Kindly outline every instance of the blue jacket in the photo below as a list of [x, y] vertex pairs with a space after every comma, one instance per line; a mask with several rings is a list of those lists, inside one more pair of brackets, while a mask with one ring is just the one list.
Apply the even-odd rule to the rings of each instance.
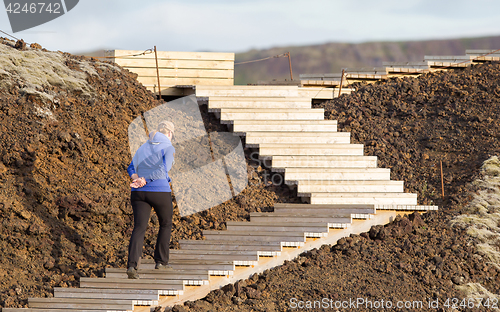
[[131, 176], [135, 173], [137, 173], [139, 177], [145, 177], [147, 184], [141, 188], [131, 188], [131, 191], [165, 192], [171, 192], [169, 183], [171, 180], [168, 174], [173, 164], [175, 149], [166, 135], [160, 132], [156, 132], [153, 138], [149, 140], [140, 147], [135, 154], [130, 164], [127, 169], [128, 174]]

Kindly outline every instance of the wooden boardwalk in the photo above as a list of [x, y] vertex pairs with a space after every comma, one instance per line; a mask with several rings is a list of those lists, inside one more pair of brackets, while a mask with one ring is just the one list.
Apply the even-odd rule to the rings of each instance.
[[80, 278], [80, 288], [54, 288], [54, 298], [29, 298], [29, 309], [3, 309], [4, 312], [27, 311], [31, 312], [66, 311], [82, 312], [123, 311], [150, 311], [152, 306], [168, 306], [204, 297], [211, 291], [281, 264], [286, 260], [291, 260], [305, 251], [327, 244], [334, 244], [343, 237], [369, 231], [372, 225], [387, 224], [399, 214], [436, 210], [437, 206], [422, 206], [417, 204], [417, 195], [403, 192], [404, 181], [390, 181], [390, 169], [377, 167], [377, 157], [364, 155], [362, 144], [350, 144], [350, 133], [338, 131], [336, 121], [324, 120], [324, 110], [311, 108], [312, 99], [331, 99], [336, 96], [332, 88], [295, 86], [261, 86], [207, 85], [196, 84], [192, 89], [200, 103], [205, 103], [235, 134], [244, 138], [246, 146], [258, 150], [259, 156], [271, 164], [271, 169], [283, 176], [283, 183], [296, 189], [304, 204], [276, 204], [273, 212], [250, 214], [250, 221], [227, 222], [227, 231], [203, 231], [204, 240], [180, 240], [180, 249], [171, 251], [172, 271], [154, 270], [152, 259], [143, 259], [138, 271], [140, 280], [128, 280], [125, 268], [106, 268], [105, 278]]
[[[301, 74], [300, 78], [302, 86], [322, 86], [337, 89], [337, 93], [342, 80], [342, 88], [347, 87], [356, 82], [372, 83], [378, 81], [394, 77], [411, 76], [416, 76], [431, 72], [445, 70], [462, 69], [478, 63], [494, 61], [500, 61], [500, 51], [492, 50], [466, 50], [466, 55], [450, 56], [425, 56], [422, 62], [383, 62], [383, 67], [375, 68], [346, 68], [342, 79], [342, 73], [305, 74]], [[349, 88], [346, 93], [351, 92]]]

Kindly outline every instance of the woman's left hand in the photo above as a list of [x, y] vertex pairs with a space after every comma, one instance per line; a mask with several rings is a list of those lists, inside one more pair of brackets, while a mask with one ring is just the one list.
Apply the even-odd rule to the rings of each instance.
[[146, 185], [146, 181], [144, 177], [139, 177], [141, 178], [134, 179], [130, 185], [133, 188], [140, 188]]

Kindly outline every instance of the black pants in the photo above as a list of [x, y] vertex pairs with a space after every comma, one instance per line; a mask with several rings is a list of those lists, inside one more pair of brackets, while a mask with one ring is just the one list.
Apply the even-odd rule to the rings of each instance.
[[173, 210], [171, 192], [157, 192], [131, 191], [131, 202], [133, 210], [134, 222], [134, 228], [131, 237], [129, 247], [128, 267], [132, 267], [137, 268], [140, 257], [141, 259], [145, 235], [151, 212], [151, 207], [153, 207], [158, 217], [160, 227], [157, 238], [154, 254], [155, 263], [168, 264], [169, 258], [169, 246], [171, 234]]

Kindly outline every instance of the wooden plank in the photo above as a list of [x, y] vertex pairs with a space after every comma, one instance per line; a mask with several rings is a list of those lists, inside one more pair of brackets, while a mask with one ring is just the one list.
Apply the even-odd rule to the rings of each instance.
[[[157, 51], [157, 55], [159, 59], [167, 59], [190, 60], [215, 60], [234, 61], [235, 57], [235, 53], [215, 52], [193, 52], [171, 51]], [[108, 56], [120, 57], [140, 54], [144, 52], [139, 50], [110, 50]], [[130, 57], [131, 58], [145, 58], [154, 59], [155, 57], [154, 53], [149, 53], [140, 56]]]
[[249, 85], [235, 85], [229, 88], [225, 87], [216, 87], [204, 86], [199, 88], [199, 91], [211, 91], [232, 90], [239, 90], [243, 91], [254, 90], [259, 90], [276, 91], [274, 90], [289, 91], [298, 90], [298, 86], [269, 86]]
[[[2, 308], [2, 312], [103, 312], [103, 310], [93, 309], [65, 309], [45, 308]], [[132, 310], [111, 310], [109, 311], [116, 312], [132, 312]]]
[[171, 249], [170, 254], [183, 255], [192, 255], [196, 254], [211, 255], [251, 255], [249, 256], [257, 255], [257, 251], [237, 251], [215, 250], [191, 250], [175, 249], [177, 250], [172, 250]]
[[[139, 268], [138, 272], [140, 279], [172, 280], [179, 280], [183, 281], [187, 285], [203, 285], [208, 282], [209, 278], [208, 270], [176, 270], [172, 271], [166, 270], [145, 269]], [[125, 279], [127, 278], [126, 269], [118, 268], [106, 268], [106, 278], [114, 278]]]
[[338, 77], [339, 81], [341, 77], [341, 73], [337, 73], [321, 74], [317, 73], [319, 74], [300, 74], [300, 79], [308, 80], [310, 79], [317, 80], [332, 79], [337, 79]]
[[[160, 77], [160, 84], [162, 88], [167, 86], [188, 85], [233, 85], [233, 79], [211, 78], [164, 78]], [[157, 77], [138, 77], [137, 80], [144, 85], [153, 85], [157, 84]]]
[[209, 96], [209, 102], [220, 102], [227, 103], [239, 101], [248, 102], [282, 102], [305, 103], [311, 103], [311, 99], [306, 97], [277, 97], [273, 96], [269, 97], [244, 97], [244, 98], [237, 96], [233, 97], [229, 96]]
[[64, 309], [84, 309], [107, 310], [133, 310], [133, 300], [117, 300], [95, 299], [83, 299], [61, 298], [28, 298], [28, 305], [32, 308], [41, 308]]
[[229, 253], [227, 254], [171, 254], [170, 257], [171, 260], [210, 260], [214, 260], [221, 261], [225, 260], [234, 261], [257, 261], [260, 259], [256, 253], [252, 255], [248, 255], [234, 254]]
[[[85, 288], [63, 287], [54, 287], [54, 294], [72, 293], [76, 291], [83, 293], [100, 293], [98, 292], [109, 293], [130, 294], [135, 295], [133, 294], [152, 295], [158, 295], [158, 290], [150, 290], [128, 289], [119, 289], [97, 288]], [[128, 269], [113, 269], [116, 270], [123, 270], [124, 273]], [[105, 269], [108, 270], [109, 268]]]
[[371, 193], [375, 192], [388, 193], [393, 193], [404, 192], [404, 185], [403, 181], [384, 180], [380, 181], [326, 181], [316, 180], [310, 181], [304, 180], [298, 182], [297, 194], [303, 193], [336, 192], [341, 192]]
[[321, 205], [303, 204], [281, 203], [276, 203], [274, 206], [275, 213], [286, 213], [297, 214], [302, 212], [305, 213], [319, 213], [317, 214], [333, 213], [341, 215], [356, 214], [375, 214], [376, 212], [375, 205], [337, 205], [333, 204]]
[[204, 240], [180, 240], [179, 242], [183, 250], [198, 250], [196, 251], [205, 250], [232, 251], [251, 251], [264, 252], [272, 253], [275, 252], [280, 252], [282, 249], [280, 242], [245, 242], [245, 241], [233, 243], [225, 241], [211, 240], [210, 241]]
[[383, 210], [387, 210], [406, 211], [433, 211], [438, 210], [438, 206], [430, 205], [375, 205], [376, 209]]
[[223, 113], [271, 113], [269, 114], [278, 113], [301, 113], [305, 114], [310, 113], [324, 113], [324, 109], [322, 108], [305, 108], [307, 109], [299, 108], [300, 109], [293, 108], [285, 109], [263, 108], [224, 108], [220, 111]]
[[342, 143], [326, 144], [319, 143], [319, 144], [306, 143], [302, 144], [286, 144], [264, 143], [259, 143], [259, 158], [264, 159], [271, 159], [272, 156], [285, 155], [347, 155], [363, 155], [363, 144], [346, 144]]
[[[194, 90], [185, 88], [169, 86], [165, 86], [161, 85], [162, 89], [162, 95], [179, 96], [185, 96], [192, 95], [194, 94]], [[154, 85], [143, 85], [145, 86], [147, 90], [151, 91], [155, 96], [158, 94], [158, 88], [156, 84], [152, 84]]]
[[[264, 131], [254, 132], [249, 130], [246, 134], [247, 137], [256, 137], [260, 138], [267, 137], [319, 137], [342, 138], [350, 138], [350, 132], [328, 132], [308, 131], [293, 132], [283, 131], [284, 132], [271, 131], [268, 132]], [[344, 144], [350, 144], [348, 143], [341, 143]], [[360, 143], [358, 146], [362, 146]]]
[[346, 134], [346, 132], [332, 132], [330, 136], [322, 136], [302, 135], [298, 135], [303, 133], [301, 132], [296, 132], [297, 136], [284, 135], [282, 136], [263, 136], [253, 135], [251, 136], [247, 133], [245, 142], [247, 147], [256, 147], [263, 143], [266, 144], [291, 144], [295, 143], [306, 144], [349, 144], [350, 140], [350, 136], [338, 135], [333, 134]]
[[288, 168], [292, 167], [299, 168], [340, 168], [377, 168], [377, 156], [272, 156], [272, 164], [273, 168], [280, 167], [284, 167]]
[[334, 90], [333, 88], [311, 87], [299, 87], [298, 94], [299, 96], [308, 97], [315, 99], [332, 99], [335, 97], [334, 94]]
[[338, 124], [337, 120], [284, 120], [239, 120], [234, 122], [235, 124], [242, 125], [294, 125], [298, 126], [303, 125], [336, 125]]
[[98, 299], [137, 300], [151, 300], [149, 301], [159, 300], [159, 296], [158, 291], [150, 290], [143, 290], [127, 289], [123, 290], [109, 289], [97, 289], [75, 288], [68, 288], [54, 287], [54, 298], [69, 298], [92, 299]]
[[[235, 267], [234, 261], [214, 260], [186, 260], [172, 259], [168, 263], [176, 270], [201, 269], [208, 270], [211, 275], [210, 271], [234, 271]], [[144, 268], [150, 269], [154, 268], [154, 259], [145, 259], [141, 261], [141, 267]]]
[[424, 56], [424, 60], [427, 61], [464, 61], [471, 60], [471, 57], [468, 55], [460, 55], [456, 56]]
[[308, 233], [328, 233], [328, 223], [326, 222], [309, 223], [305, 224], [291, 223], [286, 224], [286, 221], [279, 221], [275, 220], [277, 221], [271, 223], [267, 222], [254, 222], [256, 221], [248, 222], [228, 222], [227, 227], [228, 232], [229, 231], [241, 232], [252, 231], [284, 232], [293, 231]]
[[351, 214], [330, 212], [319, 212], [308, 214], [305, 212], [301, 212], [296, 214], [288, 213], [252, 213], [251, 218], [252, 222], [265, 223], [265, 222], [273, 224], [277, 222], [286, 222], [292, 224], [303, 225], [311, 223], [315, 224], [317, 223], [324, 222], [324, 224], [329, 223], [352, 223], [352, 219]]
[[[170, 275], [177, 278], [172, 279], [181, 279], [185, 276], [193, 276], [208, 277], [206, 270], [197, 269], [185, 270], [176, 270], [172, 271], [166, 270], [150, 269], [143, 269], [139, 268], [138, 271], [140, 273], [145, 273], [163, 275]], [[128, 270], [124, 268], [106, 268], [105, 271], [107, 273], [116, 273], [125, 272]], [[154, 261], [145, 261], [146, 259], [142, 259], [140, 263], [154, 264]]]
[[219, 97], [267, 97], [267, 98], [272, 97], [308, 97], [306, 96], [301, 96], [298, 94], [298, 90], [297, 86], [234, 86], [228, 87], [206, 86], [200, 86], [196, 88], [196, 96], [201, 97], [210, 97], [214, 96]]
[[80, 287], [85, 288], [103, 288], [126, 289], [134, 289], [167, 290], [183, 290], [184, 286], [182, 280], [156, 280], [124, 279], [100, 278], [85, 278], [81, 277], [80, 280]]
[[[375, 213], [373, 208], [371, 211], [364, 210], [344, 209], [339, 209], [336, 211], [328, 210], [324, 210], [317, 208], [298, 208], [296, 209], [289, 208], [285, 209], [275, 210], [276, 215], [282, 215], [286, 216], [293, 215], [299, 215], [306, 219], [301, 221], [295, 217], [290, 217], [290, 222], [300, 222], [304, 223], [315, 220], [311, 218], [319, 217], [324, 216], [329, 223], [350, 223], [348, 222], [336, 222], [340, 220], [332, 220], [327, 218], [333, 218], [332, 216], [344, 217], [354, 219], [368, 219]], [[269, 220], [273, 220], [273, 218], [269, 218], [258, 216], [256, 218], [262, 221]]]
[[204, 230], [203, 234], [207, 239], [224, 240], [235, 241], [233, 240], [244, 241], [270, 241], [293, 242], [305, 242], [305, 238], [304, 233], [300, 232], [276, 232], [262, 231], [258, 232], [232, 231]]
[[[234, 63], [230, 61], [195, 60], [170, 60], [162, 59], [158, 61], [158, 67], [168, 69], [207, 69], [230, 70], [234, 70]], [[156, 63], [155, 59], [116, 59], [116, 63], [122, 67], [126, 68], [130, 70], [129, 68], [156, 68]]]
[[[203, 69], [172, 69], [162, 68], [158, 70], [161, 78], [217, 78], [234, 79], [234, 70]], [[157, 77], [156, 68], [129, 68], [129, 70], [137, 74], [141, 77]]]
[[339, 204], [364, 204], [387, 205], [417, 205], [417, 194], [409, 193], [310, 193], [310, 200], [311, 204], [329, 204], [334, 203]]
[[244, 100], [234, 101], [212, 101], [211, 96], [208, 105], [209, 111], [220, 111], [221, 108], [277, 108], [282, 109], [295, 108], [299, 108], [304, 109], [311, 108], [311, 104], [309, 100], [309, 102], [301, 102], [287, 101], [289, 102], [281, 101], [274, 101], [270, 100], [266, 101], [248, 101]]
[[336, 168], [285, 168], [285, 178], [288, 180], [356, 180], [390, 180], [390, 168], [344, 168], [340, 169]]

